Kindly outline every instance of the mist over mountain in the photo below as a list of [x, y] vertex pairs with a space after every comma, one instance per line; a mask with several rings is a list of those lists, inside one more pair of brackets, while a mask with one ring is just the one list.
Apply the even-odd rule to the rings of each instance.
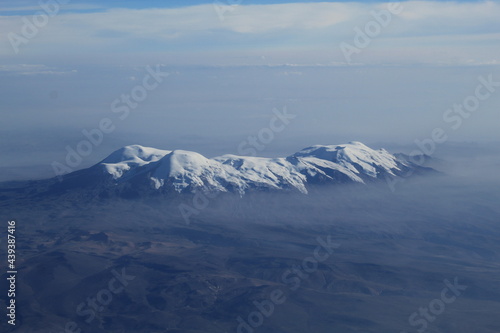
[[[11, 195], [16, 189], [3, 187], [2, 194], [11, 198], [0, 202], [2, 216], [18, 220], [19, 254], [19, 303], [23, 305], [19, 312], [20, 333], [63, 332], [68, 327], [85, 332], [163, 332], [167, 329], [176, 332], [284, 332], [288, 333], [367, 332], [373, 333], [426, 331], [435, 333], [452, 332], [467, 333], [473, 331], [496, 333], [500, 323], [496, 314], [500, 309], [500, 289], [497, 282], [500, 247], [499, 217], [500, 181], [494, 169], [487, 165], [474, 175], [426, 175], [402, 178], [392, 190], [385, 181], [368, 183], [355, 182], [308, 186], [308, 195], [297, 191], [249, 191], [243, 196], [229, 191], [197, 198], [196, 193], [172, 192], [172, 196], [104, 197], [88, 200], [74, 189], [59, 195]], [[102, 162], [114, 166], [125, 155], [126, 165], [136, 156], [149, 164], [171, 153], [127, 147]], [[452, 299], [441, 312], [436, 307], [445, 288], [445, 296]], [[325, 152], [307, 148], [301, 154], [324, 156]], [[180, 206], [193, 208], [188, 221], [179, 210]], [[459, 286], [455, 295], [446, 283]], [[4, 307], [6, 298], [2, 294], [0, 304]], [[422, 307], [433, 320], [427, 320]]]
[[267, 192], [282, 191], [308, 194], [311, 188], [323, 185], [387, 183], [390, 187], [397, 179], [436, 174], [436, 170], [413, 162], [419, 159], [393, 155], [384, 149], [374, 150], [359, 142], [351, 142], [347, 144], [335, 145], [314, 145], [284, 158], [269, 158], [249, 156], [225, 155], [219, 157], [207, 158], [195, 152], [180, 150], [164, 150], [136, 145], [126, 146], [112, 153], [96, 165], [48, 180], [32, 182], [24, 185], [27, 193], [42, 195], [78, 192], [97, 197], [121, 196], [128, 197], [142, 197], [154, 194], [163, 194], [172, 196], [176, 194], [211, 193], [232, 193], [242, 196], [250, 192], [261, 191]]

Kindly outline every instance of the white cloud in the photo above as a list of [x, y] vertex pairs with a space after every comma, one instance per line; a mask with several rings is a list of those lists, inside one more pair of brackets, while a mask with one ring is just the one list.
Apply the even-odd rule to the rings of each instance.
[[358, 5], [338, 3], [316, 3], [312, 4], [300, 3], [298, 4], [241, 6], [236, 8], [233, 13], [227, 14], [226, 19], [218, 24], [220, 28], [242, 33], [263, 33], [275, 30], [288, 29], [319, 29], [333, 26], [339, 23], [347, 21], [353, 17], [356, 13], [355, 7]]
[[[213, 5], [205, 5], [165, 9], [112, 9], [101, 12], [87, 13], [62, 13], [52, 18], [28, 44], [20, 46], [22, 56], [54, 55], [99, 57], [105, 54], [162, 54], [177, 55], [181, 59], [193, 58], [193, 62], [204, 63], [210, 58], [224, 57], [230, 53], [235, 61], [253, 52], [264, 53], [270, 59], [275, 55], [276, 62], [318, 63], [329, 64], [343, 62], [339, 54], [339, 43], [353, 41], [355, 27], [363, 28], [366, 23], [371, 20], [370, 11], [385, 8], [388, 4], [346, 3], [298, 3], [270, 5], [240, 5], [225, 13], [221, 21]], [[453, 52], [474, 46], [462, 56], [458, 55], [461, 63], [471, 58], [478, 63], [493, 63], [499, 59], [500, 45], [497, 33], [500, 29], [500, 4], [492, 1], [468, 3], [427, 1], [403, 2], [404, 10], [371, 44], [355, 62], [384, 62], [384, 58], [394, 62], [431, 62], [442, 63]], [[24, 24], [20, 16], [0, 16], [0, 30], [20, 34]], [[12, 58], [13, 52], [4, 33], [0, 42], [0, 56]], [[411, 53], [404, 48], [412, 49]], [[292, 56], [281, 56], [288, 53]]]
[[442, 20], [446, 19], [457, 20], [476, 21], [479, 19], [498, 19], [499, 4], [492, 1], [476, 2], [432, 1], [411, 1], [404, 3], [405, 10], [400, 16], [405, 19], [410, 20], [427, 20], [438, 19]]
[[231, 12], [227, 13], [224, 20], [220, 20], [212, 4], [172, 9], [144, 9], [140, 10], [124, 9], [114, 9], [99, 13], [61, 15], [64, 19], [55, 24], [62, 24], [70, 28], [77, 27], [85, 27], [88, 32], [96, 32], [106, 30], [124, 33], [128, 36], [161, 39], [179, 38], [190, 34], [204, 34], [211, 32], [229, 31], [239, 33], [265, 33], [277, 30], [296, 29], [321, 29], [349, 20], [355, 14], [354, 5], [318, 3], [314, 4], [260, 5], [238, 6]]

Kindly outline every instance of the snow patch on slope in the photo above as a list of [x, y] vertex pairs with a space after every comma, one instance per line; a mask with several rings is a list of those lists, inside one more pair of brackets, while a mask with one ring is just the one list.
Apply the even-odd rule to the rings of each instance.
[[241, 186], [241, 182], [235, 170], [226, 166], [215, 160], [209, 159], [197, 153], [188, 151], [179, 150], [175, 150], [160, 160], [154, 170], [151, 177], [156, 184], [164, 185], [168, 179], [171, 182], [175, 190], [179, 192], [188, 187], [203, 187], [210, 190], [227, 191], [226, 185]]
[[248, 157], [232, 155], [224, 155], [213, 159], [223, 164], [236, 170], [240, 178], [244, 184], [244, 189], [254, 186], [278, 189], [285, 187], [293, 187], [304, 193], [308, 193], [305, 187], [306, 177], [302, 174], [289, 162], [284, 158], [274, 158]]
[[356, 166], [360, 168], [363, 173], [371, 177], [377, 177], [378, 173], [377, 169], [381, 169], [394, 176], [393, 169], [399, 170], [396, 157], [383, 149], [376, 151], [359, 142], [354, 141], [347, 144], [341, 145], [317, 145], [306, 148], [292, 156], [298, 157], [309, 158], [313, 157], [319, 159], [333, 162], [344, 168], [352, 176], [354, 176], [350, 173], [359, 174], [360, 172]]
[[123, 182], [138, 175], [150, 181], [153, 188], [172, 188], [177, 192], [201, 190], [224, 192], [232, 191], [243, 194], [250, 189], [295, 189], [306, 194], [308, 182], [331, 182], [335, 183], [348, 182], [362, 183], [371, 178], [376, 179], [385, 173], [393, 175], [409, 164], [397, 160], [395, 156], [382, 149], [374, 150], [359, 142], [351, 142], [343, 145], [317, 145], [306, 148], [286, 158], [269, 158], [227, 155], [209, 159], [195, 152], [180, 150], [168, 151], [134, 145], [125, 147], [113, 153], [101, 162], [105, 172], [109, 174], [118, 182]]

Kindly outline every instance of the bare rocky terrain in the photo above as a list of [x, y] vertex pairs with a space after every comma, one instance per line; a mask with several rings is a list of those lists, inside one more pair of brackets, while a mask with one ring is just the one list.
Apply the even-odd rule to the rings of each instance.
[[[68, 195], [26, 198], [23, 194], [13, 195], [13, 184], [3, 184], [1, 206], [2, 220], [16, 219], [18, 227], [18, 323], [14, 329], [2, 321], [2, 331], [30, 333], [93, 332], [284, 332], [362, 332], [367, 333], [408, 332], [474, 332], [491, 333], [499, 331], [500, 291], [498, 277], [500, 270], [500, 241], [498, 193], [495, 184], [471, 182], [458, 184], [455, 178], [410, 182], [400, 185], [395, 193], [382, 185], [375, 187], [346, 186], [318, 189], [307, 196], [290, 194], [256, 194], [243, 197], [228, 195], [212, 199], [187, 222], [179, 213], [179, 203], [194, 205], [190, 196], [172, 199], [158, 197], [132, 200], [113, 198], [90, 200]], [[445, 280], [463, 287], [452, 301], [439, 308], [443, 289], [447, 287]], [[427, 312], [428, 319], [419, 313], [410, 323], [410, 316], [421, 308], [429, 308], [432, 304], [437, 315]], [[5, 310], [6, 297], [2, 291], [0, 303]], [[445, 295], [449, 299], [456, 295], [449, 288]], [[6, 278], [2, 275], [2, 290], [6, 288]]]

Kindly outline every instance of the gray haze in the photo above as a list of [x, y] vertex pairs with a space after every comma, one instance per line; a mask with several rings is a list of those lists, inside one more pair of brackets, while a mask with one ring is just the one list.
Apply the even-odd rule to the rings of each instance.
[[123, 145], [138, 144], [163, 149], [183, 149], [196, 151], [209, 157], [229, 153], [238, 153], [238, 145], [249, 136], [258, 134], [261, 129], [268, 127], [275, 108], [297, 116], [258, 153], [263, 156], [285, 156], [313, 144], [337, 144], [357, 140], [377, 148], [382, 146], [394, 151], [411, 151], [415, 146], [414, 140], [430, 138], [433, 128], [440, 127], [446, 132], [447, 139], [436, 152], [453, 142], [470, 142], [489, 143], [493, 148], [500, 139], [498, 130], [500, 99], [500, 91], [492, 93], [457, 129], [452, 128], [453, 123], [442, 120], [445, 111], [474, 93], [479, 77], [492, 75], [494, 82], [500, 78], [500, 72], [496, 66], [447, 67], [420, 66], [379, 67], [375, 66], [341, 67], [308, 66], [186, 67], [163, 66], [161, 70], [170, 74], [123, 120], [111, 108], [112, 102], [123, 94], [129, 94], [148, 73], [145, 66], [55, 66], [51, 67], [9, 67], [0, 74], [1, 123], [0, 128], [1, 180], [41, 178], [54, 176], [50, 163], [65, 160], [67, 144], [74, 148], [84, 137], [81, 131], [96, 128], [103, 117], [111, 119], [117, 129], [105, 135], [102, 143], [83, 159], [80, 168], [92, 165]]

